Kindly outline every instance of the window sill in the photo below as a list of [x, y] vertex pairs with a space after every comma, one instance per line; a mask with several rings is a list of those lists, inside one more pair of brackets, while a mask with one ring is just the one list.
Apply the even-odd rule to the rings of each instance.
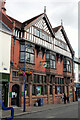
[[[35, 65], [35, 63], [32, 63], [26, 62], [26, 64], [30, 64]], [[19, 63], [25, 63], [20, 61], [19, 61]]]

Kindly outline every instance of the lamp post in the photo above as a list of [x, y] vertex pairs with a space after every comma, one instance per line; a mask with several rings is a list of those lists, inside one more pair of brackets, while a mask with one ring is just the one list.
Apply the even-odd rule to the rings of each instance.
[[25, 44], [24, 51], [25, 49], [24, 58], [24, 103], [23, 112], [26, 112], [26, 103], [25, 96], [25, 92], [26, 80], [26, 42], [25, 40]]

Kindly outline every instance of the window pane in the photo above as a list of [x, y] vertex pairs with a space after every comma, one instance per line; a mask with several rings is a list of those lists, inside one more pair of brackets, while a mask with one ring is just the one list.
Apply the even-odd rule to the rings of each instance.
[[46, 40], [46, 36], [47, 37], [45, 33], [44, 35], [44, 40]]
[[34, 35], [38, 36], [39, 38], [39, 30], [35, 29], [34, 30]]
[[55, 80], [55, 84], [57, 84], [58, 83], [58, 79], [56, 78]]
[[20, 45], [21, 49], [21, 51], [24, 51], [24, 45]]
[[27, 50], [30, 54], [31, 52], [31, 48], [28, 48]]
[[39, 79], [40, 83], [43, 83], [43, 76], [39, 76]]
[[52, 94], [52, 86], [50, 84], [50, 94]]
[[37, 83], [39, 83], [39, 75], [37, 75]]
[[53, 55], [51, 55], [51, 59], [54, 60], [55, 60], [55, 56]]
[[26, 61], [29, 62], [30, 60], [30, 58], [29, 53], [26, 53]]
[[34, 53], [34, 49], [32, 47], [31, 52], [32, 53]]
[[49, 37], [50, 36], [46, 35], [46, 40], [49, 41]]
[[30, 54], [30, 63], [34, 63], [34, 55], [32, 54]]
[[48, 86], [44, 85], [44, 95], [47, 94], [47, 87]]
[[43, 38], [42, 32], [40, 30], [40, 38]]
[[55, 94], [57, 94], [57, 86], [55, 86]]
[[50, 62], [47, 62], [47, 66], [49, 69], [50, 65]]
[[28, 95], [28, 85], [27, 83], [25, 87], [26, 95]]
[[56, 63], [57, 62], [53, 61], [53, 68], [56, 68]]
[[64, 84], [64, 79], [62, 77], [62, 84]]
[[36, 83], [36, 75], [33, 75], [33, 83]]
[[24, 59], [24, 52], [20, 52], [20, 60], [23, 59]]
[[62, 78], [60, 78], [60, 85], [62, 82]]
[[52, 69], [52, 64], [53, 64], [51, 59], [50, 62], [50, 66]]
[[58, 85], [59, 83], [59, 78], [57, 78], [58, 80]]
[[49, 59], [49, 54], [47, 52], [46, 57], [46, 59]]
[[42, 95], [43, 93], [43, 87], [42, 86], [38, 86], [36, 87], [37, 93], [37, 95]]
[[45, 84], [46, 82], [46, 76], [43, 76], [44, 82]]
[[13, 71], [12, 74], [13, 77], [17, 76], [16, 75], [16, 71]]
[[35, 90], [36, 88], [34, 84], [32, 87], [32, 95], [35, 95]]

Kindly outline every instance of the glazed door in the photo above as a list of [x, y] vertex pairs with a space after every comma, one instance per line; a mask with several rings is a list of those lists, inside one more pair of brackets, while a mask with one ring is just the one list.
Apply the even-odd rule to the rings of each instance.
[[11, 105], [14, 105], [19, 106], [19, 85], [15, 84], [17, 85], [13, 85], [12, 90], [12, 94]]

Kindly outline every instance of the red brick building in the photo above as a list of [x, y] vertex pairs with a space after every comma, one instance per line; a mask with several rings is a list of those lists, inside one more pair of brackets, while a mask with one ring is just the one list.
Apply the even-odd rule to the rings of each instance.
[[12, 27], [13, 33], [11, 47], [11, 69], [9, 85], [9, 106], [14, 105], [21, 106], [23, 105], [24, 89], [24, 66], [25, 40], [26, 42], [26, 88], [25, 92], [26, 96], [26, 105], [34, 105], [38, 98], [43, 98], [43, 104], [49, 104], [62, 103], [62, 93], [66, 93], [66, 96], [69, 95], [70, 101], [75, 101], [74, 81], [74, 67], [73, 69], [74, 63], [74, 52], [72, 48], [70, 43], [63, 26], [61, 25], [53, 29], [48, 18], [45, 12], [41, 14], [26, 21], [22, 23], [11, 17], [5, 14], [6, 18], [8, 18], [11, 22], [13, 25], [13, 29]]

